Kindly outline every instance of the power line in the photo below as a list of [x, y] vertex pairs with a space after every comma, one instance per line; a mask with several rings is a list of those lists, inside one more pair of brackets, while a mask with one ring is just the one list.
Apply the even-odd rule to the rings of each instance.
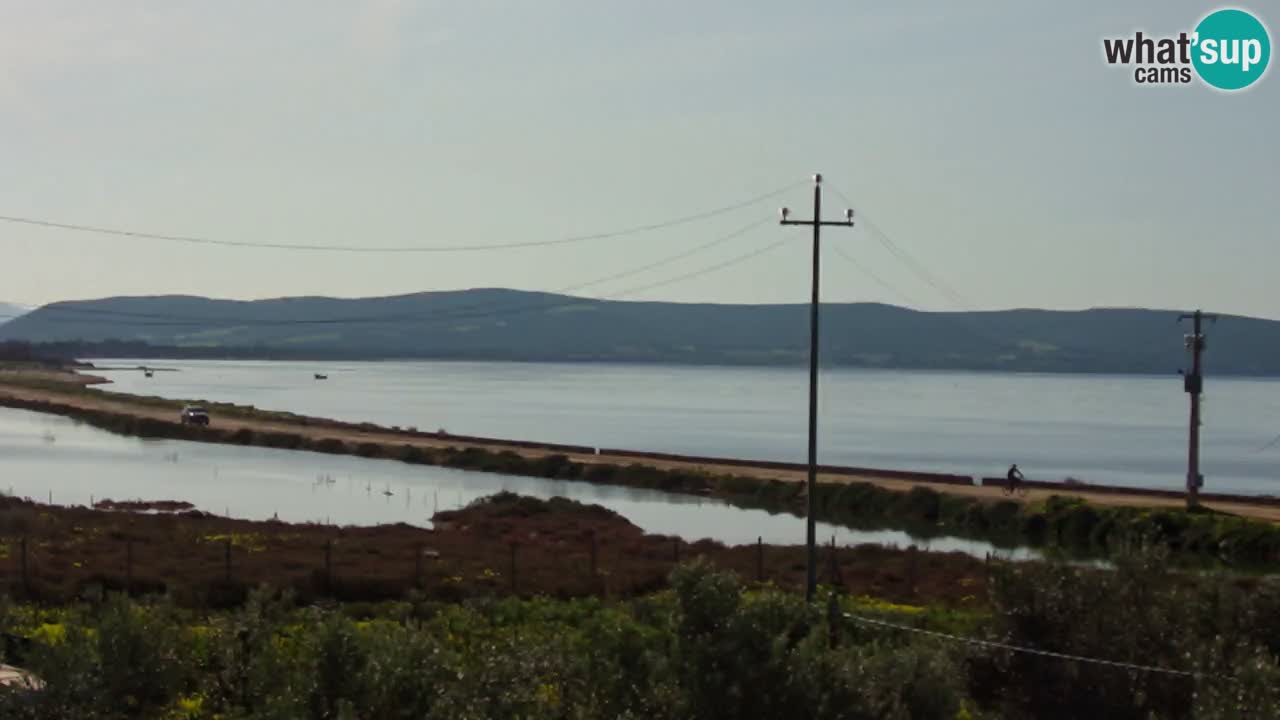
[[[149, 313], [91, 308], [60, 307], [56, 304], [40, 308], [46, 311], [112, 317], [138, 318], [144, 320], [157, 320], [162, 322], [117, 323], [133, 325], [175, 325], [182, 326], [207, 323], [249, 326], [275, 326], [373, 323], [420, 319], [438, 316], [425, 316], [420, 313], [409, 313], [331, 318], [271, 320], [250, 320], [238, 318], [175, 315], [166, 313]], [[701, 245], [645, 265], [547, 292], [554, 294], [563, 294], [630, 276], [672, 263], [741, 236], [769, 221], [766, 217], [751, 223]], [[506, 302], [490, 302], [456, 306], [450, 311], [484, 310], [494, 308], [527, 308], [524, 304], [514, 306]], [[77, 321], [69, 318], [58, 321], [69, 322]]]
[[[741, 254], [724, 261], [673, 277], [594, 298], [575, 298], [568, 302], [595, 302], [616, 300], [656, 288], [704, 276], [740, 264], [772, 250], [785, 243], [784, 239]], [[424, 318], [425, 321], [443, 322], [465, 320], [481, 320], [491, 318], [503, 318], [533, 312], [568, 306], [564, 299], [557, 299], [541, 305], [531, 305], [511, 306], [503, 310], [449, 316]], [[753, 223], [751, 228], [757, 227], [762, 223]]]
[[[129, 318], [168, 320], [174, 324], [227, 323], [265, 325], [286, 324], [316, 324], [382, 322], [389, 320], [411, 319], [418, 315], [392, 315], [354, 316], [347, 318], [301, 320], [260, 320], [256, 322], [244, 323], [242, 319], [224, 318], [200, 318], [168, 314], [144, 313], [130, 313], [124, 310], [106, 310], [93, 307], [59, 307], [57, 303], [36, 309], [58, 313], [113, 316]], [[545, 292], [560, 295], [639, 274], [671, 264], [735, 239], [770, 221], [768, 217], [742, 226], [731, 232], [651, 263], [602, 277]], [[455, 310], [469, 310], [502, 305], [490, 303], [486, 304], [462, 305]], [[19, 318], [32, 312], [10, 315], [0, 314], [0, 318]], [[191, 320], [191, 323], [182, 323], [177, 320]], [[73, 322], [69, 318], [63, 322]]]
[[709, 274], [733, 265], [746, 261], [770, 251], [788, 242], [783, 239], [723, 262], [675, 277], [641, 286], [631, 288], [616, 294], [606, 296], [601, 299], [615, 299], [631, 295]]
[[887, 291], [914, 309], [921, 305], [904, 291], [892, 285], [870, 269], [845, 252], [839, 245], [832, 245], [833, 249], [837, 255], [867, 277], [879, 285]]
[[1203, 673], [1130, 663], [1048, 651], [1034, 648], [972, 638], [923, 629], [860, 616], [844, 612], [843, 617], [858, 623], [912, 633], [976, 646], [1058, 659], [1075, 662], [1095, 664], [1138, 672], [1163, 674], [1201, 679], [1211, 677], [1236, 682], [1234, 678], [1226, 676], [1211, 676]]
[[[551, 302], [539, 304], [481, 303], [449, 308], [448, 314], [431, 314], [411, 313], [333, 318], [270, 320], [184, 316], [160, 313], [148, 313], [89, 308], [46, 306], [43, 311], [79, 314], [112, 318], [138, 318], [140, 322], [116, 321], [107, 324], [153, 327], [158, 326], [181, 327], [204, 324], [222, 324], [247, 327], [309, 325], [357, 324], [420, 320], [425, 321], [442, 321], [505, 316], [561, 306], [567, 301], [559, 298]], [[552, 294], [561, 294], [635, 275], [691, 256], [744, 235], [770, 221], [765, 217], [703, 244], [645, 265], [548, 292]], [[614, 299], [712, 273], [750, 259], [780, 245], [780, 241], [718, 263], [673, 277], [603, 296], [597, 299]], [[74, 318], [47, 318], [55, 322], [84, 322]]]
[[[697, 246], [688, 250], [662, 259], [653, 263], [585, 283], [557, 290], [551, 292], [561, 294], [580, 290], [586, 287], [597, 285], [632, 276], [681, 260], [718, 245], [741, 236], [771, 221], [771, 218], [762, 218], [705, 244]], [[669, 280], [663, 283], [668, 284]]]
[[739, 202], [659, 222], [638, 225], [618, 230], [539, 241], [528, 241], [474, 245], [403, 246], [366, 247], [343, 245], [307, 245], [253, 242], [128, 230], [26, 217], [0, 215], [1, 222], [113, 236], [195, 244], [242, 248], [299, 251], [357, 253], [417, 253], [490, 251], [562, 245], [597, 240], [611, 239], [669, 228], [710, 218], [747, 207], [782, 194], [802, 184], [798, 182]]
[[883, 245], [905, 265], [935, 290], [946, 297], [954, 304], [965, 310], [972, 310], [974, 306], [961, 295], [928, 270], [918, 261], [895, 243], [872, 221], [866, 219], [866, 225]]
[[[962, 295], [929, 270], [917, 259], [896, 243], [863, 213], [859, 213], [863, 223], [883, 246], [914, 274], [953, 304], [965, 310], [972, 310], [974, 306]], [[855, 206], [839, 188], [833, 186], [833, 191], [849, 206]]]
[[1260, 453], [1269, 449], [1275, 446], [1280, 443], [1280, 435], [1277, 436], [1265, 444], [1255, 449], [1252, 453]]
[[[898, 245], [872, 221], [864, 213], [860, 217], [863, 223], [886, 249], [915, 275], [948, 300], [952, 306], [968, 313], [954, 315], [955, 319], [974, 337], [997, 348], [1008, 348], [1012, 345], [1009, 341], [996, 338], [989, 332], [991, 323], [987, 321], [987, 315], [974, 316], [976, 312], [972, 303], [931, 272], [919, 261]], [[836, 186], [831, 189], [852, 208], [855, 204]], [[847, 261], [853, 259], [840, 253]]]

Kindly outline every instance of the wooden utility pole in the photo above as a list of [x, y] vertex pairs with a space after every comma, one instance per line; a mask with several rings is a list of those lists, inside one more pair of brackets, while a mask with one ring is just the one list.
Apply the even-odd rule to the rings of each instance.
[[1217, 316], [1203, 313], [1197, 309], [1194, 313], [1180, 315], [1180, 321], [1189, 319], [1193, 321], [1193, 330], [1191, 334], [1184, 336], [1184, 342], [1192, 357], [1192, 366], [1190, 371], [1184, 371], [1184, 389], [1190, 396], [1190, 409], [1188, 451], [1188, 466], [1186, 478], [1186, 502], [1188, 510], [1198, 506], [1199, 489], [1203, 486], [1203, 476], [1200, 472], [1199, 463], [1199, 452], [1201, 416], [1200, 409], [1203, 386], [1202, 354], [1206, 346], [1205, 338], [1202, 329], [1202, 319], [1208, 319], [1216, 322]]
[[814, 207], [812, 220], [791, 220], [789, 209], [783, 208], [781, 212], [781, 225], [803, 225], [812, 226], [812, 271], [810, 317], [810, 361], [808, 431], [808, 471], [806, 491], [807, 495], [807, 552], [806, 601], [813, 602], [817, 583], [817, 561], [815, 516], [816, 502], [817, 421], [820, 282], [820, 229], [824, 226], [853, 226], [853, 209], [846, 209], [844, 221], [822, 221], [821, 216], [821, 174], [815, 174], [814, 179]]

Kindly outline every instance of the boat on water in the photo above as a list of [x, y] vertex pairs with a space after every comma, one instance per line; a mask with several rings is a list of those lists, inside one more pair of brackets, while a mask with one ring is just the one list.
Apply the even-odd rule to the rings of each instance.
[[327, 374], [315, 373], [314, 375], [314, 379], [317, 380], [326, 380], [327, 378]]

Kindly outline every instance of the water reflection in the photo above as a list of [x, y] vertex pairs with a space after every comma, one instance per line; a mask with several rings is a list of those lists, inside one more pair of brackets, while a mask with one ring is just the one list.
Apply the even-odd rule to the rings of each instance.
[[[276, 517], [284, 521], [364, 525], [400, 522], [427, 527], [435, 511], [459, 508], [476, 499], [505, 490], [542, 498], [557, 496], [603, 505], [623, 515], [647, 532], [674, 535], [690, 541], [708, 538], [729, 544], [754, 543], [758, 537], [771, 544], [799, 544], [804, 542], [804, 523], [800, 518], [732, 507], [718, 500], [642, 489], [520, 477], [405, 464], [394, 461], [250, 447], [120, 437], [62, 417], [0, 408], [0, 466], [4, 480], [0, 488], [14, 494], [65, 504], [88, 504], [104, 498], [188, 501], [205, 511], [258, 520]], [[944, 551], [956, 550], [980, 556], [997, 549], [986, 543], [955, 538], [915, 539], [903, 531], [861, 530], [819, 524], [819, 537], [844, 545], [866, 543], [906, 546], [913, 544]], [[1022, 550], [1002, 553], [1028, 558], [1033, 552]]]

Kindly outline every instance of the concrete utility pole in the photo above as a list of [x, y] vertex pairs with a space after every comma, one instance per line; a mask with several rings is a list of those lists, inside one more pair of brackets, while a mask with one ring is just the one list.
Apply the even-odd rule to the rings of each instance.
[[1194, 509], [1198, 504], [1199, 489], [1203, 484], [1203, 476], [1199, 470], [1199, 434], [1201, 422], [1200, 413], [1200, 404], [1203, 387], [1203, 378], [1201, 357], [1206, 345], [1205, 338], [1202, 332], [1202, 319], [1208, 319], [1216, 322], [1217, 316], [1197, 310], [1193, 313], [1180, 315], [1179, 321], [1190, 319], [1193, 321], [1193, 333], [1184, 336], [1185, 345], [1192, 354], [1192, 366], [1190, 372], [1184, 371], [1184, 389], [1190, 396], [1190, 409], [1188, 455], [1188, 467], [1186, 479], [1187, 493], [1186, 497], [1187, 509]]
[[844, 221], [822, 221], [821, 216], [821, 174], [815, 174], [814, 179], [814, 207], [812, 220], [790, 220], [790, 210], [786, 208], [781, 209], [781, 225], [805, 225], [813, 227], [811, 304], [810, 309], [810, 364], [808, 442], [807, 513], [806, 600], [812, 602], [816, 591], [817, 563], [815, 514], [816, 506], [817, 429], [817, 397], [818, 375], [820, 280], [820, 230], [822, 226], [853, 227], [853, 209], [846, 209]]

